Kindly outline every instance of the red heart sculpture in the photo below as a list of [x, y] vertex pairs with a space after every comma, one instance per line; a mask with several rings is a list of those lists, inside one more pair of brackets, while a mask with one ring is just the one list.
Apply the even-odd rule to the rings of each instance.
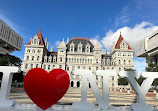
[[24, 87], [27, 94], [34, 103], [38, 106], [44, 110], [45, 110], [50, 107], [63, 97], [64, 95], [67, 91], [69, 87], [70, 81], [69, 76], [65, 70], [59, 69], [55, 69], [51, 71], [48, 74], [44, 69], [40, 68], [35, 68], [30, 70], [29, 70], [24, 79]]

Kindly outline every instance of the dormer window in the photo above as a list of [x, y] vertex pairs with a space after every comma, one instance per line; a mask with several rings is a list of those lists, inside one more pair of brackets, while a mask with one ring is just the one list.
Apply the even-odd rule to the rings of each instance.
[[71, 51], [73, 51], [73, 46], [71, 46]]
[[37, 42], [36, 38], [34, 41], [34, 44], [38, 43]]
[[89, 47], [87, 47], [87, 52], [89, 52]]

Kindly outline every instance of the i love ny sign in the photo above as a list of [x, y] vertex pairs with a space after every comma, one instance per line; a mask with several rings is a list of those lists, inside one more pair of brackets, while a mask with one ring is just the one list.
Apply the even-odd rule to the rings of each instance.
[[[34, 68], [36, 69], [31, 69], [26, 75], [24, 81], [24, 87], [26, 92], [32, 101], [38, 106], [44, 110], [45, 110], [50, 107], [63, 97], [67, 90], [68, 90], [70, 82], [67, 72], [61, 69], [55, 69], [51, 71], [48, 73], [44, 70], [40, 68]], [[87, 102], [87, 80], [90, 83], [92, 90], [94, 94], [99, 107], [104, 110], [108, 110], [110, 108], [109, 103], [109, 78], [113, 76], [117, 76], [117, 75], [116, 71], [104, 70], [100, 70], [96, 71], [96, 75], [98, 75], [102, 76], [103, 80], [102, 81], [102, 95], [100, 92], [95, 80], [95, 78], [90, 70], [75, 70], [74, 73], [76, 75], [82, 76], [81, 83], [81, 100], [80, 102], [76, 102], [72, 104], [73, 109], [85, 109], [89, 110], [94, 108], [94, 104], [92, 103]], [[119, 76], [123, 77], [127, 77], [130, 84], [134, 90], [137, 96], [137, 103], [131, 104], [131, 109], [135, 111], [153, 111], [154, 109], [153, 105], [146, 104], [146, 102], [145, 97], [151, 85], [155, 78], [158, 78], [158, 72], [142, 72], [144, 73], [139, 72], [121, 71], [120, 73], [119, 71]], [[3, 72], [3, 76], [2, 81], [0, 95], [0, 108], [3, 107], [10, 107], [15, 104], [15, 101], [13, 101], [8, 99], [12, 80], [13, 73], [20, 71], [21, 70], [17, 67], [8, 67], [0, 66], [0, 72]], [[138, 77], [142, 76], [146, 78], [140, 86], [137, 82], [135, 78], [140, 78]]]

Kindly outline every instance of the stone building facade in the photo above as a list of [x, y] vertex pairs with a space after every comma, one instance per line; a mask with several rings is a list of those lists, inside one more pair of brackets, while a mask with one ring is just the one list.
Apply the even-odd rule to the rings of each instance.
[[[116, 44], [114, 42], [113, 44], [111, 54], [108, 52], [104, 54], [102, 53], [102, 49], [98, 41], [94, 43], [94, 40], [90, 41], [88, 38], [84, 38], [74, 37], [69, 42], [69, 38], [68, 36], [67, 41], [65, 44], [64, 39], [58, 47], [58, 51], [56, 53], [52, 48], [50, 52], [48, 49], [48, 42], [46, 38], [44, 42], [44, 40], [40, 30], [34, 37], [30, 39], [29, 43], [25, 45], [25, 50], [23, 63], [22, 68], [23, 66], [23, 71], [26, 72], [33, 68], [39, 67], [44, 69], [49, 72], [53, 69], [58, 68], [59, 68], [63, 69], [67, 71], [70, 77], [70, 87], [76, 87], [76, 88], [81, 86], [80, 79], [82, 78], [79, 76], [75, 76], [73, 72], [76, 69], [87, 69], [91, 70], [95, 77], [98, 85], [100, 88], [102, 85], [102, 81], [101, 83], [102, 78], [100, 76], [96, 76], [95, 73], [98, 70], [116, 70], [117, 72], [121, 71], [125, 69], [133, 68], [133, 51], [128, 44], [124, 39], [121, 34]], [[118, 87], [118, 77], [112, 77], [110, 80], [110, 86], [113, 87]], [[88, 85], [90, 87], [91, 87], [89, 83]]]
[[12, 29], [0, 19], [0, 54], [7, 54], [5, 53], [9, 54], [14, 51], [19, 50], [23, 49], [22, 48], [23, 38], [19, 35]]
[[136, 42], [135, 48], [135, 52], [136, 56], [141, 57], [146, 57], [147, 65], [153, 63], [158, 64], [158, 30], [154, 32], [150, 35], [144, 38], [137, 43]]

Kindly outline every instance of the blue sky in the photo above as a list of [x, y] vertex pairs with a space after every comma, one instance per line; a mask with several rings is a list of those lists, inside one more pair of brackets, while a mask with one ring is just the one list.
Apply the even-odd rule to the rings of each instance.
[[[57, 46], [63, 38], [70, 37], [70, 40], [73, 36], [78, 37], [88, 37], [89, 39], [93, 38], [97, 39], [105, 50], [110, 50], [111, 42], [118, 40], [119, 32], [121, 31], [124, 38], [133, 48], [135, 43], [139, 40], [146, 36], [151, 34], [154, 31], [158, 29], [158, 12], [157, 14], [158, 6], [158, 0], [9, 0], [0, 0], [0, 18], [5, 22], [19, 34], [24, 38], [22, 51], [18, 51], [11, 53], [23, 59], [24, 53], [24, 45], [29, 42], [30, 38], [34, 36], [38, 32], [41, 26], [42, 33], [45, 39], [47, 36], [49, 43], [49, 48], [54, 47], [57, 52]], [[135, 68], [139, 71], [143, 71], [145, 66], [145, 59], [141, 58], [134, 58]]]

